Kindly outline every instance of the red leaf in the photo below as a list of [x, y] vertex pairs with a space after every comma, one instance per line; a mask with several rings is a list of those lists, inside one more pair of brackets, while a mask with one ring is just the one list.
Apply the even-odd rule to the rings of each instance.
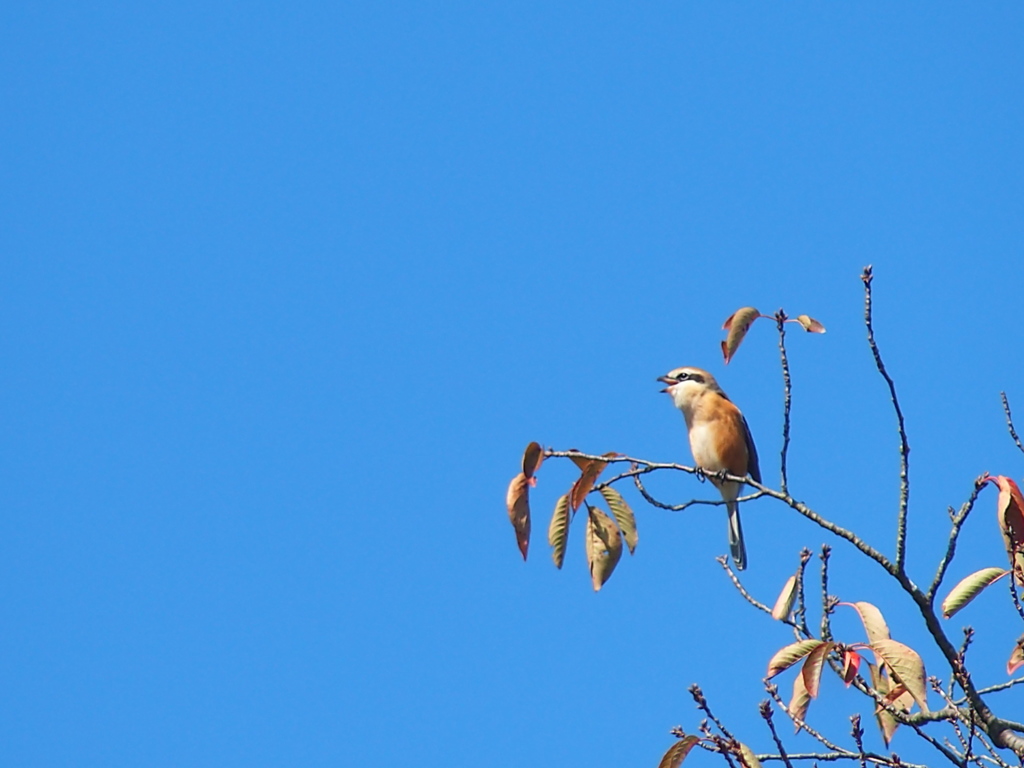
[[1007, 663], [1007, 674], [1012, 675], [1018, 669], [1024, 665], [1024, 634], [1017, 640], [1013, 651]]
[[510, 484], [507, 494], [507, 507], [510, 520], [515, 530], [519, 549], [524, 559], [526, 561], [530, 535], [530, 514], [528, 498], [528, 480], [522, 472], [515, 476]]
[[861, 661], [861, 656], [855, 651], [847, 649], [844, 653], [843, 680], [848, 688], [857, 675]]

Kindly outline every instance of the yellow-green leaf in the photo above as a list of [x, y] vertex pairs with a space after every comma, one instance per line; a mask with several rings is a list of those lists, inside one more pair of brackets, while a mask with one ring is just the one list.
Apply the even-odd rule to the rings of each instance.
[[787, 712], [794, 721], [795, 727], [795, 732], [799, 732], [805, 719], [811, 700], [810, 694], [807, 690], [802, 675], [796, 675], [794, 679], [793, 692], [790, 702], [787, 708]]
[[518, 473], [511, 482], [507, 494], [507, 508], [510, 520], [515, 530], [518, 546], [524, 560], [526, 561], [531, 528], [528, 495], [529, 486], [527, 477], [522, 473]]
[[801, 674], [807, 691], [812, 698], [816, 698], [819, 692], [820, 678], [823, 664], [828, 654], [834, 647], [834, 642], [823, 642], [813, 649], [807, 656], [802, 667]]
[[812, 639], [795, 642], [782, 648], [773, 656], [768, 665], [767, 677], [772, 677], [787, 669], [799, 661], [816, 648], [822, 644], [822, 640]]
[[557, 568], [561, 569], [563, 565], [570, 522], [569, 505], [569, 498], [567, 494], [560, 497], [556, 503], [553, 515], [549, 525], [548, 536], [549, 545], [553, 548], [552, 557]]
[[747, 745], [740, 743], [739, 748], [740, 755], [739, 756], [741, 763], [747, 768], [761, 768], [761, 764], [755, 754]]
[[752, 307], [743, 307], [732, 314], [723, 325], [723, 329], [727, 330], [727, 338], [721, 344], [725, 363], [728, 364], [734, 355], [752, 323], [761, 316], [758, 310]]
[[633, 554], [638, 542], [638, 537], [634, 513], [621, 495], [614, 488], [606, 487], [600, 491], [618, 524], [630, 553]]
[[788, 618], [792, 610], [796, 595], [796, 587], [797, 579], [796, 575], [792, 575], [786, 582], [779, 595], [771, 613], [773, 618], [780, 621]]
[[964, 578], [954, 587], [943, 601], [941, 606], [944, 618], [948, 619], [969, 603], [988, 586], [1009, 573], [1006, 569], [995, 567], [990, 567], [978, 571]]
[[908, 691], [924, 712], [928, 712], [926, 678], [923, 660], [914, 650], [903, 644], [890, 639], [879, 639], [869, 645], [885, 664], [894, 676]]
[[852, 603], [843, 603], [853, 607], [858, 613], [864, 626], [868, 638], [869, 644], [881, 639], [890, 639], [890, 633], [887, 625], [879, 609], [872, 604], [863, 601]]
[[599, 591], [610, 577], [622, 554], [622, 536], [610, 517], [600, 509], [591, 507], [588, 513], [586, 536], [587, 559], [595, 592]]
[[699, 740], [697, 736], [692, 735], [688, 735], [679, 740], [665, 753], [660, 762], [658, 768], [678, 768], [683, 762], [686, 757]]

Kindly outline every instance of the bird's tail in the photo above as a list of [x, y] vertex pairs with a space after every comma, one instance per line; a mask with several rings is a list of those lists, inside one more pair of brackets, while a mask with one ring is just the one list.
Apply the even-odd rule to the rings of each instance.
[[739, 513], [739, 507], [738, 503], [734, 501], [727, 502], [728, 520], [728, 536], [731, 556], [738, 570], [744, 570], [746, 566], [746, 554], [741, 523]]

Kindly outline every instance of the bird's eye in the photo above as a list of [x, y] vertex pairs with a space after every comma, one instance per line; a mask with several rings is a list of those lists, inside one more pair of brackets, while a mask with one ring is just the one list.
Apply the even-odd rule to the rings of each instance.
[[679, 373], [676, 377], [677, 381], [684, 381], [688, 379], [689, 378], [689, 374], [685, 372], [681, 372], [683, 373]]

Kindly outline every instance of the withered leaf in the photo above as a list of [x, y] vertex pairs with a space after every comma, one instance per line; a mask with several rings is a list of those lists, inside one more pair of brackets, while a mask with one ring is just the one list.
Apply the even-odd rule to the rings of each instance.
[[697, 736], [693, 735], [688, 735], [677, 741], [664, 755], [657, 768], [678, 768], [683, 762], [686, 757], [699, 740]]
[[1007, 674], [1012, 675], [1018, 669], [1024, 665], [1024, 634], [1016, 642], [1015, 646], [1007, 663]]
[[727, 338], [721, 344], [725, 363], [728, 364], [734, 355], [754, 320], [761, 316], [758, 310], [752, 307], [743, 307], [732, 314], [723, 325], [723, 329], [727, 330]]
[[626, 544], [631, 555], [633, 554], [638, 542], [638, 535], [634, 513], [619, 492], [610, 487], [605, 487], [600, 491], [611, 511], [621, 531]]
[[924, 712], [928, 712], [926, 678], [923, 660], [914, 650], [903, 644], [890, 639], [879, 639], [869, 644], [872, 649], [893, 675], [907, 690]]
[[[899, 725], [892, 714], [880, 706], [876, 706], [875, 715], [884, 743], [888, 747], [895, 732]], [[880, 695], [887, 696], [890, 691], [890, 682], [884, 668], [871, 663], [867, 662], [873, 687]]]
[[1006, 569], [995, 567], [990, 567], [978, 571], [964, 578], [954, 587], [943, 601], [941, 606], [944, 618], [948, 619], [969, 603], [988, 586], [1009, 573]]
[[808, 639], [793, 643], [782, 648], [773, 656], [768, 665], [767, 677], [772, 677], [787, 669], [810, 653], [816, 648], [822, 644], [822, 640]]
[[530, 514], [528, 498], [529, 484], [528, 480], [523, 473], [519, 473], [512, 480], [507, 492], [507, 507], [510, 520], [515, 530], [518, 546], [525, 561], [527, 556], [530, 534]]
[[570, 521], [568, 494], [564, 494], [557, 500], [552, 518], [550, 522], [548, 533], [548, 542], [553, 549], [552, 556], [557, 569], [562, 569], [565, 554]]
[[808, 654], [802, 667], [801, 674], [806, 689], [811, 698], [816, 698], [819, 692], [820, 678], [823, 665], [828, 655], [833, 649], [835, 644], [831, 642], [822, 642]]
[[523, 457], [523, 473], [528, 479], [532, 479], [543, 461], [544, 456], [542, 447], [536, 442], [531, 442], [525, 449]]
[[991, 476], [986, 480], [996, 484], [999, 489], [999, 495], [997, 503], [997, 513], [999, 525], [1017, 584], [1024, 586], [1024, 497], [1015, 481], [1005, 476]]
[[788, 579], [783, 587], [771, 612], [773, 619], [781, 621], [787, 618], [790, 614], [792, 610], [796, 595], [796, 585], [797, 579], [796, 575], [792, 575]]
[[[570, 491], [570, 508], [575, 512], [592, 489], [598, 478], [606, 466], [608, 462], [597, 460], [590, 460], [582, 470], [581, 475], [573, 485]], [[611, 458], [617, 457], [618, 453], [610, 452], [603, 455], [606, 457]]]
[[586, 538], [586, 552], [594, 589], [598, 592], [611, 576], [622, 554], [622, 537], [614, 522], [608, 515], [598, 508], [590, 507], [588, 511]]
[[826, 332], [825, 327], [818, 321], [805, 314], [803, 314], [796, 317], [795, 319], [807, 332], [823, 334]]
[[[569, 456], [570, 460], [582, 471], [586, 469], [591, 460], [577, 456]], [[570, 452], [579, 453], [579, 449], [573, 448], [568, 449]]]

